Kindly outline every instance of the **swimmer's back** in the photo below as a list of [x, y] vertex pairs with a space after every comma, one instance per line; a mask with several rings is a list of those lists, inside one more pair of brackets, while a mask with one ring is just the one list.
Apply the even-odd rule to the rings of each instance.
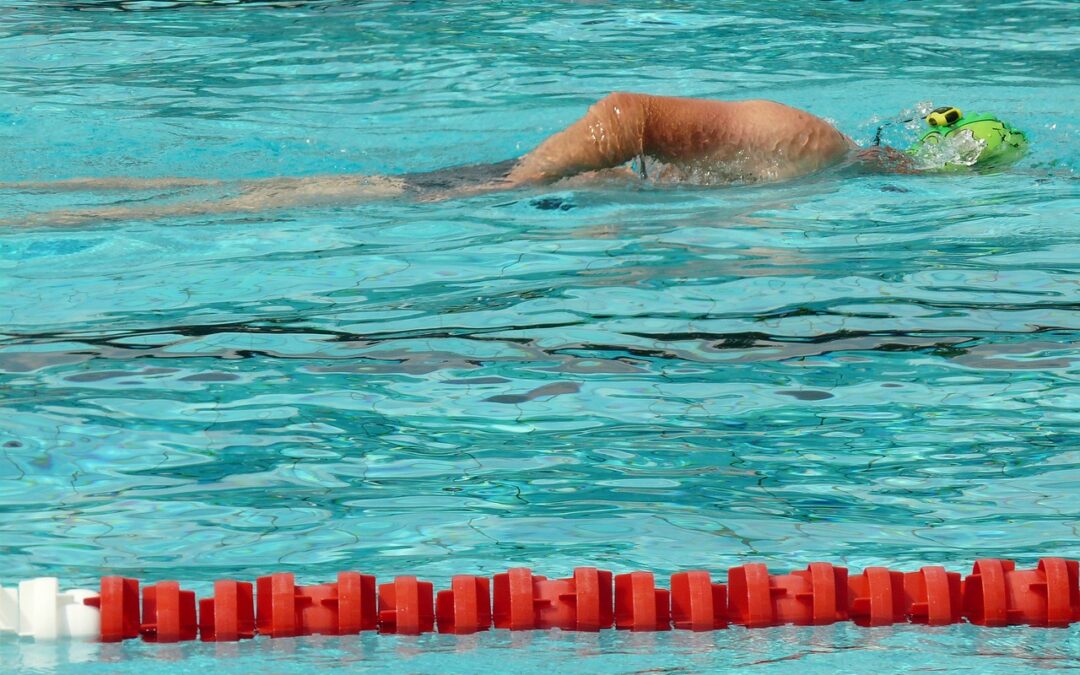
[[548, 181], [577, 173], [617, 166], [639, 155], [646, 155], [671, 165], [716, 170], [737, 180], [774, 180], [803, 175], [841, 161], [855, 145], [825, 120], [790, 106], [767, 100], [722, 101], [619, 92], [609, 95], [590, 108], [583, 118], [551, 137], [522, 159], [509, 176], [513, 183]]
[[516, 158], [498, 162], [449, 167], [426, 172], [411, 173], [400, 176], [410, 190], [423, 193], [448, 192], [496, 182], [505, 178], [517, 162]]
[[708, 162], [744, 168], [749, 178], [767, 179], [784, 178], [814, 171], [839, 161], [856, 146], [852, 141], [826, 121], [805, 111], [770, 100], [719, 101], [670, 97], [648, 96], [644, 146], [662, 161], [690, 163]]

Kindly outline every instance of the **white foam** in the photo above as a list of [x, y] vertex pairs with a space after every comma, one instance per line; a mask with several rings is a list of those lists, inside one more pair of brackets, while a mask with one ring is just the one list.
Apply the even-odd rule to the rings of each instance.
[[970, 130], [965, 129], [942, 138], [937, 144], [924, 143], [914, 153], [917, 169], [939, 169], [949, 165], [973, 166], [978, 160], [980, 155], [986, 146], [986, 142], [975, 138]]

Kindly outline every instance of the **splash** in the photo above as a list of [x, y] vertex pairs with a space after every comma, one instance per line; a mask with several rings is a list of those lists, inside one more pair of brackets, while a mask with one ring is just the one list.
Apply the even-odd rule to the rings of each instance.
[[923, 120], [935, 107], [932, 101], [921, 101], [916, 103], [910, 108], [904, 109], [890, 116], [873, 116], [865, 124], [861, 125], [864, 132], [870, 133], [866, 143], [873, 145], [887, 145], [897, 147], [907, 147], [915, 141], [923, 127]]
[[[645, 167], [644, 174], [650, 182], [666, 184], [680, 184], [704, 186], [724, 186], [736, 184], [767, 182], [783, 178], [791, 173], [791, 165], [781, 157], [762, 157], [739, 153], [734, 157], [719, 161], [707, 159], [674, 163], [663, 162], [651, 157], [644, 157]], [[639, 157], [633, 167], [636, 172], [641, 173]]]
[[942, 169], [951, 166], [971, 166], [975, 165], [986, 146], [986, 142], [975, 138], [970, 130], [962, 130], [943, 138], [936, 144], [925, 143], [917, 148], [912, 154], [915, 159], [915, 167], [922, 170]]

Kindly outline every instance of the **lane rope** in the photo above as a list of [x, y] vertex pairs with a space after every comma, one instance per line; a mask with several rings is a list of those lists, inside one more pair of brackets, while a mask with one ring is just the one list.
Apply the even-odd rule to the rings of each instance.
[[353, 635], [366, 631], [413, 635], [432, 632], [466, 634], [493, 629], [595, 631], [612, 628], [635, 631], [712, 631], [734, 625], [755, 628], [783, 625], [823, 625], [849, 621], [864, 627], [908, 623], [936, 626], [965, 622], [988, 627], [1016, 625], [1061, 628], [1080, 621], [1080, 562], [1047, 557], [1031, 569], [1017, 569], [1013, 560], [979, 559], [966, 576], [931, 565], [909, 573], [873, 566], [851, 576], [846, 568], [823, 562], [811, 563], [807, 568], [773, 575], [763, 563], [749, 563], [728, 569], [725, 583], [718, 583], [706, 569], [672, 574], [668, 588], [657, 587], [653, 572], [640, 571], [617, 575], [592, 567], [577, 567], [568, 578], [549, 579], [526, 568], [514, 568], [489, 578], [469, 575], [453, 576], [449, 588], [435, 592], [432, 583], [408, 575], [380, 584], [373, 575], [342, 571], [333, 582], [307, 586], [297, 585], [293, 572], [277, 573], [251, 581], [215, 580], [212, 597], [200, 598], [173, 580], [141, 586], [137, 579], [102, 576], [98, 590], [78, 589], [61, 591], [56, 577], [43, 577], [0, 588], [0, 632], [38, 640], [77, 639], [111, 642], [140, 638], [148, 642], [170, 643], [194, 640], [225, 642], [264, 636], [278, 638], [312, 635]]

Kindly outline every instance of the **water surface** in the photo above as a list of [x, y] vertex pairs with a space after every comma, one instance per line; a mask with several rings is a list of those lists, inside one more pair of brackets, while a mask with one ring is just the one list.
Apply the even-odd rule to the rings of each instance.
[[[0, 13], [0, 181], [45, 180], [84, 176], [251, 178], [349, 172], [387, 174], [506, 159], [526, 151], [612, 89], [727, 98], [767, 97], [812, 110], [865, 145], [881, 123], [925, 103], [998, 114], [1030, 134], [1031, 154], [1006, 172], [936, 176], [817, 176], [785, 184], [712, 188], [644, 185], [568, 186], [431, 203], [404, 200], [81, 226], [0, 228], [0, 584], [44, 574], [91, 586], [102, 573], [185, 580], [202, 593], [213, 579], [288, 570], [313, 583], [344, 569], [422, 575], [443, 586], [454, 573], [491, 574], [519, 564], [556, 576], [585, 561], [619, 571], [722, 570], [753, 559], [786, 570], [814, 561], [909, 568], [936, 562], [964, 572], [976, 557], [1079, 556], [1080, 386], [1077, 184], [1078, 6], [1067, 2], [906, 3], [656, 2], [617, 3], [58, 2], [8, 2]], [[513, 657], [525, 668], [606, 669], [766, 667], [790, 672], [860, 670], [884, 656], [915, 669], [953, 662], [977, 673], [1076, 667], [1076, 631], [899, 628], [887, 633], [838, 626], [828, 635], [793, 629], [696, 637], [483, 636], [468, 644], [453, 639], [301, 641], [222, 647], [102, 646], [75, 658], [47, 646], [0, 642], [0, 655], [29, 669], [86, 661], [135, 670], [151, 658], [177, 659], [175, 668], [204, 667], [220, 656], [240, 670], [269, 657], [282, 670], [308, 662], [389, 664], [407, 654], [419, 672], [464, 648], [461, 669], [493, 668]], [[17, 220], [54, 209], [197, 197], [201, 194], [53, 193], [2, 191], [0, 219]], [[884, 140], [903, 147], [913, 133], [896, 124]]]

